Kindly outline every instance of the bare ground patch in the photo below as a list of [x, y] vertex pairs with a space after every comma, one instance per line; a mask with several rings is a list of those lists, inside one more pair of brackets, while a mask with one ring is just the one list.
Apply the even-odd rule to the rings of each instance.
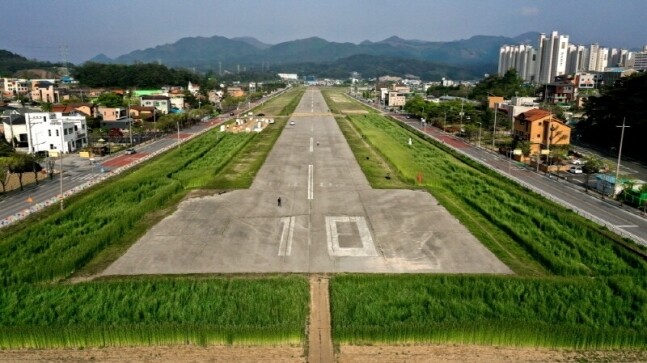
[[488, 346], [450, 345], [374, 346], [351, 346], [341, 345], [335, 361], [343, 363], [386, 362], [390, 363], [401, 362], [413, 363], [432, 362], [468, 362], [472, 363], [499, 362], [643, 362], [647, 361], [647, 351], [585, 351], [557, 350], [530, 348], [515, 348]]
[[306, 361], [303, 355], [303, 346], [249, 347], [213, 346], [202, 347], [194, 346], [161, 346], [157, 347], [98, 348], [75, 349], [15, 350], [0, 350], [0, 362], [173, 362], [178, 363], [201, 362], [229, 362], [244, 363], [267, 362], [290, 363], [301, 363]]

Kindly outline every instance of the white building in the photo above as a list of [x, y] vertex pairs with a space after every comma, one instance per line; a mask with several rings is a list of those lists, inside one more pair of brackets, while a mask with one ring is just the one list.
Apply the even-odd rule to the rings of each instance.
[[63, 151], [63, 153], [68, 153], [76, 151], [87, 146], [87, 129], [85, 117], [80, 115], [63, 116], [63, 113], [36, 112], [36, 113], [25, 113], [25, 121], [28, 144], [28, 152], [33, 153], [41, 151]]

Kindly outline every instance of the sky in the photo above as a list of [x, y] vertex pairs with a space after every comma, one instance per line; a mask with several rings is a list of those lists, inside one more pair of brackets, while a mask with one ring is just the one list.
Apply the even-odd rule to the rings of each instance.
[[223, 36], [228, 38], [249, 36], [270, 44], [317, 36], [329, 41], [359, 43], [365, 40], [379, 41], [395, 35], [401, 38], [431, 41], [449, 41], [469, 38], [476, 35], [515, 36], [531, 31], [546, 33], [554, 31], [570, 36], [570, 43], [581, 44], [598, 43], [603, 46], [621, 48], [640, 48], [647, 43], [647, 0], [534, 0], [292, 0], [3, 0], [0, 9], [0, 48], [33, 59], [59, 62], [64, 60], [79, 64], [101, 53], [113, 58], [137, 50], [175, 42], [181, 38]]

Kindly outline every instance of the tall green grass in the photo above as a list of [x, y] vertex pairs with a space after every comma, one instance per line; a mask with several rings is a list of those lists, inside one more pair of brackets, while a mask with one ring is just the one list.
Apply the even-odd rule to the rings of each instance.
[[304, 343], [304, 324], [308, 308], [308, 282], [303, 276], [253, 279], [232, 278], [196, 279], [160, 279], [92, 282], [73, 285], [40, 286], [34, 285], [13, 286], [0, 290], [0, 348], [30, 348], [177, 344], [253, 344]]
[[647, 343], [647, 311], [644, 307], [647, 301], [643, 285], [638, 290], [618, 291], [617, 287], [628, 282], [620, 278], [606, 278], [599, 282], [583, 278], [564, 279], [524, 278], [493, 276], [428, 276], [422, 275], [388, 276], [348, 275], [335, 277], [331, 282], [331, 302], [334, 339], [341, 343], [355, 343], [378, 342], [394, 344], [409, 343], [436, 343], [491, 344], [513, 346], [537, 346], [557, 348], [599, 349], [644, 347]]

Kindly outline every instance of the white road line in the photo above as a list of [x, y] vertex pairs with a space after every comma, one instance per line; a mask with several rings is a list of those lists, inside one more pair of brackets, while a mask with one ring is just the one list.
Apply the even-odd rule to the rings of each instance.
[[308, 200], [312, 200], [314, 199], [313, 196], [314, 192], [313, 191], [313, 165], [309, 165], [308, 172]]
[[614, 227], [621, 228], [634, 228], [639, 226], [637, 225], [617, 225]]
[[289, 217], [282, 217], [281, 222], [283, 223], [283, 227], [281, 235], [280, 244], [279, 249], [278, 256], [290, 256], [293, 237], [293, 233], [295, 221], [295, 216]]
[[313, 139], [311, 136], [310, 140], [309, 151], [312, 152], [313, 152]]

